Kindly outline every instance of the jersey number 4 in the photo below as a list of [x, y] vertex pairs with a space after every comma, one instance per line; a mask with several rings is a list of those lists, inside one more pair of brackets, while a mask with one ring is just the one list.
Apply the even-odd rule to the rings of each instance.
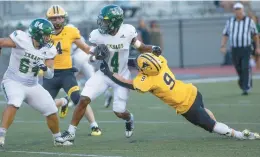
[[[29, 68], [30, 60], [26, 58], [22, 58], [20, 62], [19, 70], [21, 73], [25, 73], [25, 74], [29, 72]], [[37, 76], [39, 71], [39, 67], [37, 66], [36, 66], [32, 68], [32, 72], [34, 73], [34, 76]]]
[[62, 54], [61, 42], [58, 42], [56, 46], [56, 47], [58, 54]]
[[170, 90], [172, 90], [175, 84], [175, 82], [173, 78], [167, 73], [165, 73], [164, 76], [164, 81], [169, 87], [170, 85]]
[[111, 67], [113, 67], [113, 72], [116, 73], [118, 72], [119, 63], [118, 56], [118, 52], [115, 52], [111, 60]]

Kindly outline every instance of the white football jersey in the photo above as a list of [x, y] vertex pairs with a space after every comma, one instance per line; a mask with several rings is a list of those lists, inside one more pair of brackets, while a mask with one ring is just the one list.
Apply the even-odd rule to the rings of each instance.
[[106, 44], [110, 51], [108, 62], [111, 71], [112, 71], [119, 74], [124, 74], [127, 70], [128, 72], [128, 64], [129, 52], [132, 39], [137, 36], [136, 28], [129, 24], [122, 24], [118, 31], [116, 35], [114, 36], [107, 34], [102, 34], [96, 29], [91, 32], [89, 37], [89, 41], [94, 44]]
[[4, 79], [11, 79], [15, 81], [17, 81], [25, 85], [30, 86], [36, 85], [38, 82], [38, 77], [37, 77], [39, 69], [35, 62], [38, 60], [42, 60], [44, 61], [47, 59], [51, 59], [55, 57], [57, 53], [56, 47], [48, 45], [40, 49], [36, 49], [33, 45], [32, 39], [28, 33], [19, 30], [15, 30], [10, 36], [10, 37], [16, 45], [16, 48], [12, 48], [11, 53], [9, 65], [7, 71], [5, 72]]

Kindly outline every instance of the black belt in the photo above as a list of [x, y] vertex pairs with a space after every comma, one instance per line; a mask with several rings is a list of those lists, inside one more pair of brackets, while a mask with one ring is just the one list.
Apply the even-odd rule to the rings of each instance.
[[54, 73], [67, 72], [78, 72], [78, 69], [74, 67], [67, 69], [54, 69]]
[[232, 49], [246, 49], [250, 48], [251, 50], [251, 44], [250, 46], [242, 47], [232, 47]]

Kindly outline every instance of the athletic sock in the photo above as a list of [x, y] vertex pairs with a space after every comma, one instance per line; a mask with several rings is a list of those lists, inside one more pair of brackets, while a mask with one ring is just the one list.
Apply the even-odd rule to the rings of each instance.
[[72, 133], [70, 134], [75, 134], [77, 127], [72, 125], [69, 125], [68, 132]]
[[65, 106], [68, 102], [69, 101], [65, 98], [61, 98], [62, 102], [63, 102], [62, 105], [63, 106]]
[[221, 135], [229, 136], [230, 137], [234, 137], [239, 139], [243, 139], [243, 133], [239, 131], [233, 130], [235, 129], [230, 128], [225, 124], [224, 123], [216, 122], [215, 127], [214, 126], [213, 131]]
[[53, 134], [53, 137], [54, 139], [61, 136], [61, 135], [60, 131], [59, 133]]
[[95, 122], [94, 122], [90, 124], [90, 128], [97, 127], [98, 127], [98, 124]]
[[6, 129], [1, 127], [0, 130], [0, 136], [5, 136], [5, 135], [7, 131]]

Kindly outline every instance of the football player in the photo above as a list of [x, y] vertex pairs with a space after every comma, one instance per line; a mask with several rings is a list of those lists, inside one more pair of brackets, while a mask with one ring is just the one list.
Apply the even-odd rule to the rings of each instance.
[[17, 111], [21, 106], [23, 101], [46, 117], [47, 124], [53, 135], [54, 141], [54, 145], [70, 145], [70, 142], [62, 142], [60, 139], [61, 134], [59, 128], [59, 122], [57, 114], [58, 109], [57, 108], [54, 101], [49, 93], [42, 86], [38, 84], [38, 78], [37, 76], [40, 69], [43, 71], [43, 75], [46, 79], [50, 79], [54, 76], [53, 59], [56, 55], [57, 51], [50, 39], [50, 35], [54, 33], [54, 27], [47, 19], [36, 19], [30, 24], [28, 33], [18, 30], [13, 32], [8, 38], [0, 38], [0, 47], [12, 47], [9, 65], [7, 71], [5, 72], [1, 86], [4, 92], [7, 103], [8, 104], [3, 113], [0, 130], [0, 146], [4, 146], [6, 132], [14, 120]]
[[[119, 6], [115, 5], [108, 5], [103, 8], [100, 12], [97, 19], [98, 29], [93, 30], [90, 34], [89, 41], [94, 45], [90, 51], [95, 53], [90, 57], [90, 61], [93, 62], [97, 60], [107, 59], [109, 63], [109, 67], [115, 72], [126, 79], [130, 79], [130, 72], [128, 68], [128, 64], [129, 50], [131, 45], [141, 52], [151, 52], [153, 46], [145, 45], [136, 39], [137, 35], [136, 29], [132, 25], [128, 24], [123, 24], [124, 17], [123, 11]], [[72, 141], [75, 139], [75, 135], [76, 129], [79, 123], [83, 116], [88, 104], [110, 87], [112, 87], [113, 91], [113, 110], [115, 114], [118, 118], [125, 120], [125, 136], [128, 138], [132, 136], [134, 127], [134, 117], [126, 108], [128, 98], [129, 90], [120, 86], [116, 84], [107, 77], [99, 70], [86, 82], [84, 89], [81, 94], [80, 104], [75, 108], [72, 120], [67, 131], [64, 132], [62, 136], [65, 140]], [[105, 50], [105, 52], [98, 50]]]
[[[76, 75], [80, 73], [78, 72], [82, 72], [83, 73], [86, 80], [90, 78], [95, 73], [96, 69], [99, 69], [99, 64], [90, 64], [89, 61], [90, 55], [89, 55], [85, 53], [74, 44], [73, 43], [72, 50], [72, 55], [73, 65], [78, 71], [76, 74]], [[105, 101], [104, 105], [107, 109], [109, 107], [112, 101], [112, 94], [110, 90], [108, 89], [107, 89], [104, 94], [105, 96]], [[81, 39], [84, 43], [85, 41], [85, 40], [82, 36]]]
[[[54, 77], [51, 79], [43, 79], [43, 86], [46, 90], [50, 92], [51, 96], [54, 98], [56, 97], [60, 89], [63, 88], [64, 90], [75, 105], [77, 105], [80, 99], [79, 89], [74, 72], [78, 71], [72, 66], [71, 48], [73, 43], [83, 51], [86, 53], [89, 53], [90, 47], [84, 42], [80, 38], [81, 36], [79, 31], [76, 27], [68, 26], [66, 24], [66, 18], [68, 15], [66, 11], [62, 7], [57, 5], [52, 5], [47, 11], [46, 16], [50, 22], [54, 25], [55, 34], [50, 36], [53, 41], [59, 54], [54, 58]], [[91, 128], [91, 135], [96, 136], [101, 135], [101, 131], [95, 121], [94, 114], [90, 106], [86, 111], [86, 116], [90, 124]], [[60, 113], [59, 114], [61, 118], [65, 117], [68, 111], [68, 100], [64, 98], [56, 100], [56, 105], [59, 106], [61, 105]]]
[[[260, 139], [259, 133], [253, 133], [246, 130], [242, 132], [235, 130], [231, 128], [225, 124], [217, 121], [214, 116], [212, 112], [204, 107], [204, 105], [201, 93], [198, 90], [194, 85], [185, 83], [179, 80], [176, 80], [174, 75], [169, 68], [167, 64], [167, 60], [162, 56], [158, 56], [154, 55], [156, 53], [145, 53], [140, 55], [137, 59], [137, 65], [139, 72], [137, 76], [132, 80], [124, 78], [118, 74], [111, 72], [106, 62], [105, 61], [102, 63], [100, 68], [103, 73], [116, 83], [121, 86], [129, 89], [136, 90], [142, 93], [149, 92], [151, 93], [176, 110], [177, 114], [180, 114], [193, 124], [198, 126], [210, 132], [214, 132], [223, 135], [240, 139]], [[154, 49], [154, 51], [158, 51], [158, 49]]]

